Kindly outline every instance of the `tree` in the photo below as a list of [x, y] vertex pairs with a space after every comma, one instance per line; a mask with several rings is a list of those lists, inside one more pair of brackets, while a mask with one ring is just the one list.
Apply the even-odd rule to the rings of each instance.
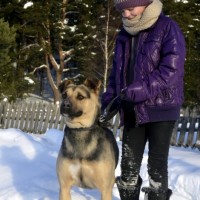
[[[33, 0], [31, 5], [27, 6], [27, 1], [25, 0], [8, 2], [3, 0], [0, 4], [1, 9], [0, 16], [5, 16], [10, 24], [15, 24], [17, 31], [17, 38], [18, 62], [21, 69], [28, 73], [32, 71], [34, 73], [42, 71], [46, 71], [54, 96], [54, 101], [57, 102], [59, 98], [58, 86], [62, 79], [64, 72], [69, 70], [68, 65], [69, 61], [72, 60], [77, 64], [82, 74], [86, 76], [95, 76], [103, 81], [105, 88], [106, 84], [107, 78], [112, 62], [112, 58], [115, 38], [120, 21], [122, 21], [115, 16], [119, 16], [115, 11], [112, 0], [105, 0], [101, 1], [97, 0], [93, 1], [87, 0], [78, 1], [66, 0], [47, 0], [41, 1], [37, 0]], [[55, 78], [52, 74], [52, 72], [57, 74]]]
[[[1, 29], [1, 43], [5, 43], [7, 40], [7, 54], [8, 60], [3, 59], [5, 64], [1, 63], [1, 75], [4, 74], [4, 78], [1, 77], [4, 81], [1, 88], [1, 98], [6, 97], [10, 100], [16, 100], [17, 98], [21, 98], [26, 94], [33, 91], [35, 87], [36, 83], [31, 83], [30, 80], [34, 77], [28, 77], [26, 72], [24, 70], [24, 66], [20, 61], [21, 57], [19, 54], [19, 50], [23, 43], [21, 39], [22, 38], [19, 31], [18, 32], [18, 27], [20, 27], [20, 23], [23, 23], [23, 17], [21, 13], [23, 7], [20, 7], [16, 1], [6, 1], [2, 0], [0, 3], [0, 17], [3, 21], [0, 21], [4, 24], [0, 24], [5, 28]], [[4, 40], [5, 37], [9, 39]], [[4, 16], [4, 20], [3, 19]]]
[[[40, 1], [34, 3], [34, 5], [31, 9], [37, 9], [36, 13], [44, 12], [44, 15], [41, 22], [37, 21], [36, 23], [40, 26], [42, 31], [38, 32], [37, 41], [38, 46], [44, 54], [44, 64], [40, 65], [39, 67], [35, 67], [33, 72], [40, 69], [46, 69], [48, 79], [52, 90], [54, 94], [54, 101], [55, 103], [59, 101], [60, 97], [58, 89], [58, 86], [61, 82], [63, 73], [65, 70], [65, 64], [70, 60], [70, 56], [73, 50], [71, 49], [66, 52], [63, 48], [63, 38], [65, 35], [65, 30], [67, 27], [65, 24], [65, 15], [67, 3], [67, 0], [62, 0], [61, 2], [45, 0], [42, 6]], [[51, 68], [52, 66], [56, 73], [56, 79], [55, 81], [51, 73]], [[59, 61], [56, 61], [54, 54], [59, 56]]]
[[108, 75], [110, 71], [112, 63], [116, 34], [118, 33], [121, 22], [120, 15], [115, 10], [112, 0], [96, 0], [92, 1], [88, 0], [84, 0], [82, 1], [69, 1], [70, 7], [67, 9], [70, 11], [76, 11], [78, 16], [73, 24], [74, 28], [73, 36], [70, 41], [72, 45], [74, 44], [75, 52], [74, 50], [75, 57], [78, 62], [83, 74], [87, 77], [88, 76], [93, 76], [103, 81], [104, 90], [106, 88]]
[[[59, 101], [60, 97], [58, 87], [62, 79], [63, 73], [66, 69], [65, 68], [66, 63], [70, 60], [70, 56], [72, 52], [72, 48], [67, 51], [63, 50], [63, 37], [65, 37], [65, 33], [67, 26], [65, 23], [65, 13], [67, 5], [67, 0], [59, 0], [61, 1], [53, 0], [46, 0], [42, 1], [38, 0], [33, 0], [31, 5], [27, 6], [27, 1], [24, 0], [15, 2], [12, 4], [4, 2], [7, 5], [5, 10], [13, 11], [10, 14], [17, 16], [19, 20], [15, 21], [10, 16], [9, 18], [7, 14], [8, 20], [17, 24], [17, 31], [19, 40], [18, 43], [19, 54], [18, 57], [18, 62], [21, 66], [25, 66], [24, 70], [28, 73], [32, 72], [31, 75], [42, 70], [46, 71], [49, 82], [54, 95], [54, 102]], [[57, 73], [55, 78], [52, 73]], [[20, 11], [19, 13], [16, 11]]]
[[188, 105], [195, 105], [200, 103], [200, 85], [199, 87], [200, 75], [200, 22], [199, 18], [200, 10], [200, 5], [198, 1], [199, 0], [191, 0], [186, 3], [182, 1], [177, 2], [173, 0], [165, 0], [163, 1], [164, 5], [164, 12], [174, 19], [180, 26], [183, 31], [185, 37], [187, 52], [185, 68], [185, 104]]
[[17, 70], [16, 66], [14, 62], [11, 58], [12, 50], [14, 49], [15, 43], [16, 31], [14, 27], [9, 27], [9, 24], [2, 19], [0, 19], [0, 75], [1, 73], [0, 80], [0, 99], [4, 98], [8, 98], [9, 100], [13, 100], [17, 98], [22, 96], [25, 90], [26, 89], [22, 89], [28, 85], [28, 82], [24, 79], [17, 79], [21, 76], [18, 75], [20, 74]]

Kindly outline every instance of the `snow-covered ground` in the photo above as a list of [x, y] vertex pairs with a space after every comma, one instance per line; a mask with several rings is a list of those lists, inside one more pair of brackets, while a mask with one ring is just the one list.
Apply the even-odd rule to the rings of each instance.
[[[56, 160], [60, 144], [62, 140], [63, 134], [61, 131], [51, 129], [43, 135], [30, 135], [19, 130], [15, 129], [10, 129], [4, 130], [0, 129], [0, 200], [58, 200], [58, 195], [59, 187], [56, 174]], [[169, 168], [169, 183], [170, 187], [173, 191], [173, 195], [170, 200], [200, 200], [200, 151], [187, 149], [176, 147], [170, 147]], [[72, 200], [100, 200], [100, 193], [96, 190], [88, 190], [74, 187], [72, 191]], [[141, 170], [141, 175], [144, 181], [143, 186], [148, 186], [148, 176], [146, 171], [147, 157], [147, 149], [145, 152]], [[119, 195], [115, 184], [113, 191], [113, 200], [120, 200]], [[120, 165], [118, 165], [116, 172], [116, 176], [120, 175]], [[141, 192], [140, 200], [144, 199], [144, 194]], [[121, 150], [121, 142], [118, 142], [119, 147]]]

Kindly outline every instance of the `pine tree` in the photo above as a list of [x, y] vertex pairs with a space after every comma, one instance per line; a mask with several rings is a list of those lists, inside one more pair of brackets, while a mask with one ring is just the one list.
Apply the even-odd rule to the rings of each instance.
[[14, 27], [10, 27], [9, 24], [2, 19], [0, 19], [0, 75], [1, 73], [0, 80], [0, 99], [6, 98], [10, 101], [15, 100], [20, 97], [21, 98], [25, 92], [33, 90], [32, 89], [32, 85], [29, 85], [29, 82], [25, 79], [24, 78], [24, 73], [23, 73], [17, 68], [17, 64], [14, 59], [14, 52], [13, 52], [15, 48], [16, 31]]
[[[31, 6], [26, 6], [27, 0], [22, 0], [20, 1], [13, 1], [13, 4], [8, 3], [4, 2], [5, 9], [3, 10], [7, 13], [10, 13], [10, 15], [6, 15], [8, 20], [15, 23], [17, 30], [17, 35], [19, 39], [18, 44], [19, 55], [18, 56], [18, 62], [20, 66], [24, 66], [24, 71], [26, 71], [29, 75], [43, 72], [47, 73], [48, 80], [54, 95], [54, 100], [55, 102], [59, 101], [60, 95], [57, 87], [60, 83], [62, 79], [63, 73], [65, 70], [65, 64], [68, 60], [72, 51], [65, 51], [63, 48], [63, 35], [65, 35], [65, 29], [67, 28], [64, 23], [65, 17], [65, 11], [67, 4], [67, 0], [46, 0], [42, 1], [38, 0], [33, 0]], [[18, 20], [14, 22], [14, 20], [12, 16], [17, 15]]]
[[163, 2], [164, 6], [164, 10], [165, 14], [167, 14], [177, 22], [181, 28], [184, 34], [185, 38], [187, 51], [185, 69], [185, 104], [188, 105], [198, 105], [200, 102], [200, 88], [199, 84], [200, 80], [200, 44], [200, 22], [199, 18], [200, 10], [200, 5], [198, 0], [190, 0], [186, 3], [182, 2], [183, 1], [177, 2], [173, 0], [164, 0]]
[[0, 75], [1, 73], [0, 80], [0, 94], [1, 94], [0, 98], [6, 97], [7, 94], [10, 93], [10, 90], [12, 83], [11, 77], [13, 77], [12, 72], [13, 74], [13, 68], [11, 63], [10, 52], [11, 47], [14, 45], [15, 39], [15, 29], [12, 27], [10, 28], [8, 23], [4, 22], [4, 20], [2, 19], [0, 19]]
[[[3, 0], [0, 4], [2, 8], [2, 14], [6, 17], [10, 24], [14, 24], [17, 28], [17, 39], [18, 43], [17, 48], [19, 51], [18, 62], [23, 69], [28, 72], [32, 71], [35, 72], [46, 71], [48, 75], [50, 85], [54, 93], [55, 102], [59, 100], [59, 96], [57, 87], [61, 80], [65, 71], [70, 70], [68, 63], [69, 59], [74, 60], [74, 64], [79, 69], [80, 73], [86, 76], [98, 76], [106, 86], [107, 75], [111, 66], [115, 37], [120, 20], [116, 20], [115, 15], [120, 16], [114, 12], [113, 1], [101, 1], [97, 0], [93, 1], [86, 0], [80, 1], [70, 1], [62, 0], [58, 1], [54, 0], [44, 0], [46, 1], [33, 0], [33, 5], [24, 10], [24, 6], [26, 1], [22, 0], [17, 2], [15, 1], [11, 4]], [[70, 49], [75, 49], [72, 58]], [[55, 80], [52, 74], [52, 72], [56, 74]]]
[[[5, 30], [5, 35], [10, 38], [10, 45], [8, 49], [9, 62], [1, 67], [2, 72], [1, 73], [2, 75], [4, 71], [4, 73], [6, 78], [3, 78], [4, 82], [3, 86], [1, 88], [2, 92], [1, 93], [1, 97], [6, 97], [10, 100], [16, 100], [17, 98], [21, 98], [26, 94], [29, 92], [32, 92], [37, 84], [30, 84], [29, 79], [34, 77], [26, 77], [26, 73], [24, 63], [22, 60], [22, 56], [19, 53], [20, 48], [22, 48], [24, 43], [24, 40], [20, 31], [20, 28], [24, 22], [23, 17], [23, 4], [24, 0], [20, 1], [10, 0], [12, 1], [6, 1], [2, 0], [0, 3], [0, 18], [4, 17], [4, 21], [5, 21], [4, 25], [8, 28], [6, 29]], [[11, 28], [8, 27], [10, 26]]]
[[96, 0], [92, 1], [88, 0], [83, 0], [81, 1], [70, 1], [71, 8], [70, 6], [71, 11], [77, 11], [78, 18], [74, 24], [75, 30], [71, 42], [75, 47], [75, 55], [80, 67], [81, 67], [82, 71], [85, 76], [94, 76], [102, 80], [105, 89], [107, 83], [107, 79], [112, 65], [112, 61], [115, 41], [118, 30], [121, 23], [120, 14], [116, 12], [112, 0]]

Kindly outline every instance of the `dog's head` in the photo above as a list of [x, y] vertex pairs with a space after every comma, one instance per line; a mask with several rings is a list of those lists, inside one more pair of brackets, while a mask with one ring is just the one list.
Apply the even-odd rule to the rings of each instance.
[[59, 86], [60, 93], [62, 94], [62, 101], [60, 110], [62, 115], [65, 117], [66, 123], [69, 128], [84, 128], [91, 127], [94, 123], [96, 119], [100, 109], [99, 96], [101, 81], [99, 81], [95, 79], [86, 79], [84, 83], [79, 85], [75, 85], [71, 80], [64, 80]]

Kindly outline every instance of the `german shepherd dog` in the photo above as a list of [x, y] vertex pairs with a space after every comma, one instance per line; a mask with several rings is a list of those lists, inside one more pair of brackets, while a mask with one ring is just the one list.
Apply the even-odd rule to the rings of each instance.
[[101, 84], [99, 81], [86, 79], [84, 83], [80, 85], [75, 85], [69, 80], [65, 80], [60, 84], [59, 89], [62, 95], [62, 101], [60, 109], [61, 113], [64, 117], [66, 125], [63, 140], [57, 160], [57, 173], [60, 186], [59, 200], [71, 200], [70, 190], [72, 186], [76, 186], [84, 188], [97, 188], [101, 193], [101, 200], [112, 200], [112, 191], [115, 180], [115, 171], [118, 161], [119, 152], [117, 144], [112, 132], [108, 129], [98, 124], [98, 119], [100, 112], [99, 93]]

